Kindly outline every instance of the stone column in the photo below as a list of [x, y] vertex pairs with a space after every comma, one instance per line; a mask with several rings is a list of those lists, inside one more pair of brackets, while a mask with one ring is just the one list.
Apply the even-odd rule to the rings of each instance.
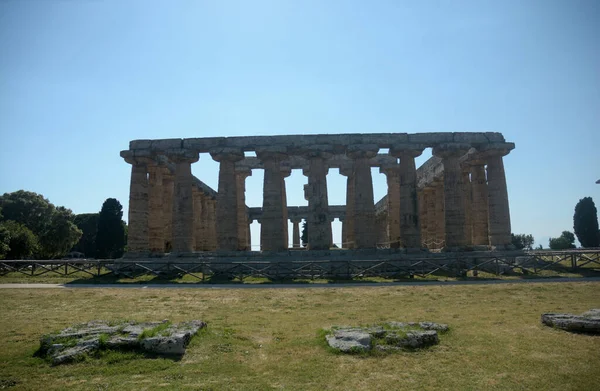
[[417, 249], [421, 248], [419, 212], [417, 193], [417, 180], [415, 158], [421, 155], [423, 148], [419, 147], [397, 145], [389, 151], [394, 156], [400, 158], [399, 171], [400, 169], [400, 229], [403, 246], [406, 248]]
[[252, 171], [249, 169], [242, 171], [237, 171], [236, 174], [237, 196], [237, 221], [238, 243], [238, 250], [246, 251], [250, 250], [248, 212], [247, 214], [245, 199], [245, 181], [247, 177], [252, 175]]
[[[196, 235], [195, 249], [198, 251], [208, 251], [208, 244], [209, 228], [208, 219], [209, 212], [208, 208], [207, 201], [208, 196], [202, 192], [203, 191], [197, 188], [198, 197], [200, 201], [200, 215], [198, 220], [199, 230], [197, 237]], [[194, 198], [195, 203], [197, 198]], [[196, 215], [197, 213], [196, 209], [195, 211]]]
[[417, 192], [418, 200], [420, 229], [421, 241], [421, 247], [424, 247], [422, 243], [428, 241], [428, 237], [427, 226], [428, 221], [426, 205], [425, 193], [424, 189]]
[[168, 156], [175, 164], [174, 193], [173, 214], [173, 252], [192, 252], [194, 241], [193, 223], [194, 217], [192, 189], [193, 181], [193, 177], [191, 171], [191, 164], [198, 161], [198, 153], [187, 150], [182, 150]]
[[424, 193], [427, 221], [426, 225], [427, 229], [427, 247], [430, 249], [436, 248], [435, 243], [438, 239], [437, 238], [437, 215], [436, 200], [437, 200], [435, 187], [426, 187], [423, 191]]
[[217, 235], [216, 220], [217, 200], [209, 196], [206, 197], [207, 221], [207, 251], [213, 251], [217, 250]]
[[284, 244], [285, 240], [284, 218], [283, 203], [282, 175], [280, 163], [286, 156], [286, 152], [285, 148], [265, 148], [256, 150], [257, 157], [264, 163], [264, 170], [263, 203], [263, 211], [261, 221], [261, 251], [281, 251], [285, 250]]
[[201, 190], [195, 185], [193, 185], [192, 188], [193, 205], [194, 211], [194, 251], [203, 251], [203, 242], [202, 237], [204, 233], [202, 225], [202, 205], [203, 203]]
[[163, 252], [170, 252], [172, 247], [173, 229], [172, 222], [173, 224], [173, 206], [174, 184], [174, 176], [168, 168], [163, 168], [162, 178], [163, 180], [163, 203], [162, 208], [163, 222], [162, 222], [164, 229], [163, 234], [164, 238], [163, 247]]
[[240, 150], [229, 148], [221, 148], [210, 151], [213, 160], [220, 162], [216, 217], [217, 241], [217, 249], [225, 251], [234, 251], [238, 249], [238, 206], [237, 185], [235, 169], [235, 162], [243, 159], [245, 154]]
[[284, 230], [283, 234], [284, 240], [283, 245], [284, 249], [289, 248], [289, 239], [288, 220], [287, 199], [287, 195], [285, 182], [285, 178], [291, 176], [291, 169], [287, 168], [282, 169], [281, 182], [282, 204], [283, 220], [283, 230]]
[[292, 219], [293, 227], [293, 248], [299, 248], [301, 247], [300, 240], [300, 231], [299, 224], [301, 221], [301, 219], [295, 218]]
[[502, 250], [507, 249], [512, 249], [511, 240], [511, 226], [508, 196], [504, 166], [502, 157], [509, 153], [509, 152], [515, 145], [511, 143], [507, 143], [497, 147], [491, 146], [485, 153], [487, 164], [488, 202], [488, 216], [489, 238], [490, 246], [494, 249]]
[[309, 160], [309, 166], [308, 171], [304, 170], [304, 175], [308, 175], [308, 214], [307, 218], [308, 250], [326, 250], [330, 248], [332, 235], [328, 201], [327, 182], [326, 178], [328, 171], [328, 167], [325, 161], [332, 156], [330, 147], [317, 145], [304, 153], [305, 157]]
[[354, 248], [360, 249], [367, 248], [376, 248], [377, 234], [375, 222], [375, 212], [371, 171], [369, 160], [377, 154], [379, 148], [375, 145], [360, 144], [362, 145], [352, 145], [348, 147], [347, 154], [354, 162], [354, 221], [357, 223], [353, 226], [355, 247]]
[[438, 157], [442, 158], [442, 162], [444, 166], [444, 198], [445, 220], [445, 250], [455, 250], [462, 249], [466, 246], [465, 217], [465, 206], [462, 174], [459, 161], [459, 158], [468, 151], [469, 147], [461, 144], [443, 144], [433, 148], [433, 154]]
[[148, 226], [149, 246], [150, 252], [163, 253], [164, 251], [164, 236], [163, 211], [163, 168], [155, 164], [147, 164], [148, 174], [148, 181], [149, 185], [148, 196]]
[[147, 171], [147, 167], [148, 159], [129, 157], [125, 157], [125, 161], [132, 165], [129, 200], [128, 223], [128, 252], [145, 252], [149, 250], [148, 215], [148, 201], [149, 195]]
[[440, 248], [444, 247], [445, 243], [445, 234], [446, 230], [445, 217], [445, 192], [443, 178], [434, 181], [435, 191], [435, 229], [436, 227], [435, 236], [435, 242], [433, 246], [435, 248]]
[[[387, 226], [387, 239], [390, 243], [390, 248], [399, 248], [401, 243], [400, 212], [400, 170], [398, 165], [380, 167], [380, 173], [386, 174], [387, 184], [387, 220], [385, 223]], [[380, 234], [380, 242], [382, 237]]]
[[462, 181], [463, 187], [462, 185], [463, 196], [465, 215], [465, 237], [466, 245], [469, 246], [473, 244], [472, 241], [472, 197], [470, 175], [468, 166], [461, 167]]
[[477, 160], [475, 161], [470, 161], [470, 166], [472, 190], [472, 244], [476, 246], [489, 246], [488, 220], [488, 190], [485, 169], [485, 162], [481, 160]]
[[354, 174], [353, 165], [351, 164], [339, 169], [340, 174], [347, 177], [346, 202], [346, 212], [345, 220], [343, 224], [343, 230], [346, 234], [343, 234], [343, 248], [354, 248]]

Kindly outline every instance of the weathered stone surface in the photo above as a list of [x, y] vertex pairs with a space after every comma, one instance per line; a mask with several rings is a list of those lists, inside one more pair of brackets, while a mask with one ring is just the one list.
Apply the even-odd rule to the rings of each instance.
[[53, 366], [74, 361], [102, 349], [140, 349], [149, 353], [161, 355], [183, 355], [190, 340], [199, 330], [205, 327], [207, 323], [197, 320], [172, 325], [169, 321], [136, 323], [132, 322], [124, 322], [115, 324], [100, 320], [96, 320], [66, 328], [58, 333], [43, 336], [40, 340], [40, 346], [37, 355], [51, 359]]
[[330, 333], [325, 336], [329, 346], [342, 352], [348, 353], [367, 352], [374, 348], [383, 351], [388, 351], [425, 348], [439, 343], [439, 338], [438, 333], [446, 333], [449, 329], [448, 325], [431, 322], [397, 322], [393, 321], [382, 324], [364, 327], [358, 327], [344, 326], [334, 327]]
[[568, 314], [548, 313], [542, 314], [541, 319], [542, 323], [548, 326], [557, 328], [568, 331], [575, 332], [600, 334], [600, 309], [593, 309], [580, 315]]

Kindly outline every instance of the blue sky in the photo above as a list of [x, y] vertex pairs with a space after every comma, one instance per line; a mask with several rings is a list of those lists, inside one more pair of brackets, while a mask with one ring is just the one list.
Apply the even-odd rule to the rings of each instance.
[[[581, 197], [590, 196], [600, 205], [600, 123], [600, 2], [594, 0], [466, 1], [216, 1], [0, 0], [0, 193], [24, 189], [41, 193], [57, 205], [64, 205], [77, 213], [96, 212], [107, 197], [119, 198], [127, 212], [130, 167], [118, 156], [131, 139], [317, 133], [499, 131], [517, 147], [505, 160], [514, 233], [531, 233], [546, 247], [548, 237], [571, 229], [574, 206]], [[218, 165], [206, 154], [192, 168], [196, 176], [216, 189]], [[287, 180], [288, 205], [306, 205], [301, 189], [307, 178], [296, 170]], [[333, 168], [328, 178], [330, 204], [345, 203], [345, 179]], [[258, 170], [247, 181], [247, 199], [250, 206], [262, 205], [262, 173]], [[385, 176], [373, 170], [376, 199], [386, 193]], [[336, 220], [334, 241], [339, 241], [340, 225]], [[256, 223], [253, 227], [254, 245], [260, 236]], [[427, 150], [419, 162], [430, 156]]]

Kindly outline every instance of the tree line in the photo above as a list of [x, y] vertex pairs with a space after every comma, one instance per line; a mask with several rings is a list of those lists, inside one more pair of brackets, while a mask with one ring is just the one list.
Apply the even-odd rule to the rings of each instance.
[[83, 214], [75, 215], [71, 210], [61, 206], [57, 207], [42, 195], [28, 191], [21, 190], [0, 196], [0, 259], [54, 259], [63, 257], [71, 251], [81, 252], [90, 258], [120, 258], [125, 251], [126, 239], [126, 225], [122, 218], [122, 207], [118, 200], [109, 197], [104, 203], [99, 213]]

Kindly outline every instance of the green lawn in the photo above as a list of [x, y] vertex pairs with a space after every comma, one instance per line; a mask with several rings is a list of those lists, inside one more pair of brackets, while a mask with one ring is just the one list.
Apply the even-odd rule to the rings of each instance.
[[[600, 337], [574, 334], [541, 326], [540, 314], [544, 312], [582, 312], [591, 308], [600, 308], [600, 282], [459, 286], [434, 286], [272, 289], [9, 289], [0, 291], [0, 387], [17, 382], [11, 390], [64, 390], [152, 390], [156, 389], [207, 390], [239, 389], [244, 390], [376, 390], [409, 389], [504, 390], [527, 389], [552, 390], [598, 390], [600, 375]], [[144, 359], [134, 354], [107, 354], [102, 359], [55, 367], [33, 356], [42, 334], [93, 319], [133, 319], [141, 321], [169, 319], [175, 322], [199, 318], [208, 322], [208, 329], [193, 340], [182, 360]], [[450, 324], [451, 331], [441, 336], [441, 344], [428, 350], [376, 356], [348, 356], [329, 353], [317, 336], [319, 330], [334, 325], [361, 325], [389, 321], [433, 321]]]

